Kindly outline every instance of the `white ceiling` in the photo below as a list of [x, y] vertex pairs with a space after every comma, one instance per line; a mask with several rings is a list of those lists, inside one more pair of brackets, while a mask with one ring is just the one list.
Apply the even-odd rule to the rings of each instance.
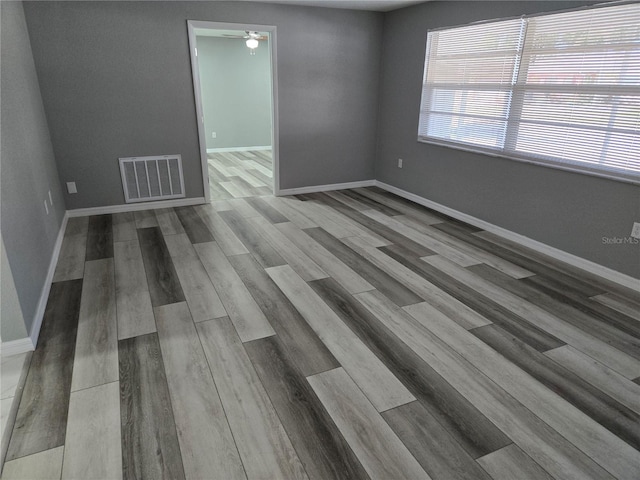
[[323, 7], [349, 9], [379, 11], [388, 11], [416, 4], [423, 3], [428, 0], [232, 0], [235, 1], [251, 1], [258, 2], [297, 5]]

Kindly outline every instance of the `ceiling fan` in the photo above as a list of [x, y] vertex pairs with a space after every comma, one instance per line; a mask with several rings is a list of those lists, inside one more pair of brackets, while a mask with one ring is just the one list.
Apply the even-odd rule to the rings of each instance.
[[246, 45], [251, 51], [251, 55], [255, 55], [255, 50], [258, 46], [260, 41], [266, 40], [269, 38], [265, 35], [262, 35], [255, 31], [245, 31], [245, 35], [222, 34], [223, 37], [231, 38], [246, 39]]

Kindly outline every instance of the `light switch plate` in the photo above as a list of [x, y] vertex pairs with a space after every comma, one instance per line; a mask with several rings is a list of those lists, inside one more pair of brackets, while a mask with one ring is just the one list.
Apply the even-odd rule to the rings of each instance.
[[67, 189], [69, 194], [73, 194], [77, 193], [76, 183], [74, 182], [67, 182], [66, 185], [67, 185]]
[[640, 239], [640, 222], [634, 222], [631, 234], [631, 236], [635, 238]]

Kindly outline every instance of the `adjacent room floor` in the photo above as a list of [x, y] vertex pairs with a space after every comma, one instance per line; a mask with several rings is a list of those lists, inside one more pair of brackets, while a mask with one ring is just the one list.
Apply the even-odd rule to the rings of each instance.
[[243, 151], [208, 153], [209, 179], [211, 196], [211, 200], [217, 200], [265, 195], [273, 194], [273, 175], [272, 154], [271, 150], [258, 150], [254, 151]]
[[640, 479], [640, 295], [375, 188], [368, 188], [279, 198], [269, 196], [223, 199], [207, 205], [70, 219], [37, 347], [33, 354], [7, 456], [3, 478], [329, 479], [334, 478], [416, 479]]

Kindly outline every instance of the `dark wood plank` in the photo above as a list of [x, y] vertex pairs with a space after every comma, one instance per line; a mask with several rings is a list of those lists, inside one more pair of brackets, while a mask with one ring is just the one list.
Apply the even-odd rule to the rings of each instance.
[[107, 258], [113, 258], [113, 242], [112, 215], [107, 214], [103, 215], [89, 216], [86, 255], [86, 261], [90, 261]]
[[502, 258], [510, 262], [545, 278], [546, 279], [562, 283], [564, 289], [573, 292], [578, 295], [583, 295], [587, 297], [603, 293], [603, 289], [588, 283], [580, 279], [569, 275], [558, 269], [558, 262], [552, 265], [551, 263], [542, 263], [537, 259], [529, 255], [529, 250], [524, 247], [518, 250], [507, 248], [501, 243], [499, 244], [482, 237], [486, 232], [482, 232], [478, 235], [469, 233], [455, 224], [444, 223], [433, 225], [433, 227], [467, 242], [477, 247]]
[[482, 232], [477, 235], [485, 239], [517, 254], [535, 263], [540, 267], [549, 271], [551, 277], [561, 280], [570, 287], [585, 294], [591, 296], [608, 291], [613, 285], [605, 280], [591, 275], [586, 272], [554, 258], [499, 236], [490, 232]]
[[[443, 221], [453, 225], [459, 226], [469, 232], [478, 232], [482, 230], [469, 224], [432, 209], [424, 206], [405, 198], [378, 187], [368, 187], [361, 190], [371, 190], [406, 206], [419, 213], [422, 212], [442, 219]], [[406, 214], [410, 215], [410, 213], [404, 212]]]
[[342, 190], [341, 193], [348, 197], [353, 199], [368, 206], [373, 209], [377, 210], [389, 216], [394, 216], [404, 214], [402, 212], [363, 195], [355, 191], [351, 190]]
[[[531, 285], [511, 278], [486, 265], [477, 265], [467, 268], [471, 271], [492, 283], [542, 308], [599, 339], [604, 341], [629, 355], [640, 359], [640, 331], [635, 331], [636, 337], [617, 328], [605, 319], [596, 318], [570, 306], [565, 303], [542, 292]], [[629, 328], [640, 327], [639, 323], [630, 319]]]
[[470, 330], [474, 335], [489, 345], [503, 356], [563, 398], [585, 413], [636, 449], [640, 449], [640, 415], [610, 397], [572, 372], [556, 363], [543, 354], [531, 348], [496, 325], [489, 325]]
[[635, 337], [640, 339], [640, 323], [636, 320], [622, 313], [609, 308], [580, 294], [576, 294], [570, 290], [564, 288], [564, 284], [553, 279], [536, 276], [525, 279], [520, 279], [523, 283], [532, 287], [550, 297], [566, 305], [571, 307], [614, 327]]
[[328, 370], [339, 367], [339, 363], [300, 314], [264, 270], [250, 254], [228, 256], [229, 261], [242, 280], [284, 345], [293, 362], [305, 377]]
[[355, 210], [341, 202], [325, 194], [310, 194], [309, 198], [317, 201], [328, 206], [341, 213], [355, 222], [367, 228], [392, 243], [401, 244], [406, 248], [412, 251], [416, 258], [435, 254], [430, 249], [410, 239], [390, 228]]
[[305, 232], [358, 274], [395, 303], [397, 306], [405, 306], [421, 302], [423, 299], [382, 270], [374, 265], [321, 228], [317, 227], [316, 228], [304, 229]]
[[163, 478], [180, 480], [185, 477], [164, 366], [157, 334], [153, 333], [123, 340], [118, 343], [119, 359], [121, 430], [122, 440], [122, 466], [124, 479]]
[[253, 255], [256, 259], [264, 268], [284, 265], [287, 263], [268, 242], [258, 234], [249, 222], [235, 211], [232, 210], [228, 211], [223, 211], [219, 213], [228, 225], [245, 246]]
[[491, 480], [489, 476], [476, 462], [473, 458], [464, 451], [456, 441], [443, 427], [424, 407], [421, 403], [416, 401], [381, 413], [383, 417], [433, 480]]
[[544, 351], [564, 345], [564, 342], [528, 322], [499, 304], [479, 294], [474, 290], [432, 266], [411, 256], [410, 252], [397, 245], [379, 248], [385, 253], [439, 288], [452, 296], [482, 315], [490, 321], [500, 325], [523, 341], [537, 350]]
[[184, 207], [177, 207], [174, 209], [192, 244], [199, 243], [209, 242], [215, 240], [213, 236], [202, 219], [197, 213], [194, 208], [190, 206]]
[[270, 205], [260, 198], [256, 197], [249, 197], [245, 200], [258, 211], [263, 216], [271, 223], [282, 223], [287, 222], [290, 220]]
[[385, 327], [379, 320], [334, 280], [329, 278], [308, 283], [365, 344], [407, 388], [420, 402], [429, 413], [440, 422], [465, 451], [475, 459], [505, 446], [512, 442], [469, 402], [428, 365]]
[[185, 297], [170, 255], [159, 227], [152, 227], [148, 228], [138, 229], [138, 235], [141, 251], [146, 273], [151, 300], [153, 307], [185, 301]]
[[23, 391], [6, 457], [7, 461], [60, 446], [64, 444], [67, 422], [70, 393], [82, 288], [82, 279], [53, 283], [50, 292], [37, 347], [33, 354]]
[[310, 479], [352, 479], [369, 478], [362, 466], [337, 428], [315, 393], [301, 373], [293, 360], [288, 357], [285, 347], [276, 336], [272, 336], [246, 343], [245, 348], [296, 451]]

